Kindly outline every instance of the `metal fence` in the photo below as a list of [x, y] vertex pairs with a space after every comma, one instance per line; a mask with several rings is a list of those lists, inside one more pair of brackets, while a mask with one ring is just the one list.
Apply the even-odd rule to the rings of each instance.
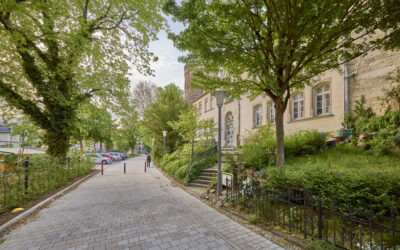
[[84, 175], [90, 172], [92, 168], [91, 162], [81, 157], [66, 158], [61, 160], [57, 160], [44, 157], [39, 160], [31, 160], [28, 158], [17, 163], [2, 163], [4, 169], [2, 171], [0, 178], [0, 213], [6, 212], [16, 207], [24, 206], [28, 201], [39, 198], [43, 195], [67, 183], [74, 178]]
[[362, 211], [354, 209], [350, 206], [346, 207], [323, 201], [319, 195], [315, 195], [311, 192], [303, 188], [298, 188], [288, 187], [281, 190], [274, 190], [266, 188], [262, 188], [258, 185], [247, 183], [234, 183], [230, 180], [226, 179], [227, 183], [226, 192], [226, 199], [232, 207], [232, 209], [236, 209], [243, 213], [251, 214], [260, 224], [274, 224], [296, 234], [301, 234], [305, 238], [319, 239], [325, 241], [343, 249], [400, 249], [400, 221], [398, 218], [396, 209], [389, 209], [390, 215], [379, 215], [373, 212], [370, 205], [368, 211]]

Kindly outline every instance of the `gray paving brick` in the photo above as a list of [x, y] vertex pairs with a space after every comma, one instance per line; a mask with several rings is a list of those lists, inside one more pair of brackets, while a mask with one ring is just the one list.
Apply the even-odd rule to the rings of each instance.
[[0, 248], [8, 250], [33, 249], [161, 249], [283, 249], [216, 211], [190, 195], [180, 188], [176, 187], [155, 168], [148, 169], [147, 174], [143, 172], [143, 157], [127, 160], [127, 174], [123, 174], [123, 163], [115, 164], [106, 167], [103, 176], [96, 175], [83, 183], [77, 188], [56, 200], [49, 206], [41, 210], [35, 218], [4, 236]]

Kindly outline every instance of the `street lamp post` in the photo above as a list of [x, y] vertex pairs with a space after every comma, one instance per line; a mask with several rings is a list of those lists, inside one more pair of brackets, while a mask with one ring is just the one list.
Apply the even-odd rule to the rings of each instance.
[[165, 154], [165, 139], [167, 132], [168, 131], [162, 131], [164, 139], [164, 156]]
[[216, 102], [218, 109], [218, 162], [217, 191], [218, 196], [222, 195], [221, 170], [221, 110], [226, 92], [222, 90], [217, 90], [212, 93], [212, 95], [216, 98]]

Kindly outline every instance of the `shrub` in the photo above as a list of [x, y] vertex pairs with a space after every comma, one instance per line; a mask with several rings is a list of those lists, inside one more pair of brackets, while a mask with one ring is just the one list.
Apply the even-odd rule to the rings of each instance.
[[[274, 131], [271, 130], [270, 127], [261, 127], [258, 131], [250, 135], [247, 143], [239, 148], [243, 164], [247, 167], [253, 167], [259, 170], [268, 166], [275, 165], [275, 154], [276, 144]], [[325, 140], [324, 136], [316, 131], [302, 131], [285, 137], [285, 158], [314, 154], [320, 150], [325, 144]]]
[[320, 194], [323, 200], [345, 206], [350, 206], [350, 200], [353, 207], [360, 210], [368, 211], [370, 203], [374, 212], [381, 214], [390, 214], [390, 208], [400, 208], [400, 198], [397, 191], [400, 190], [400, 168], [398, 158], [389, 156], [377, 158], [368, 154], [361, 149], [345, 145], [338, 145], [336, 148], [328, 149], [321, 153], [312, 157], [306, 156], [288, 160], [285, 169], [272, 168], [266, 169], [267, 181], [266, 185], [270, 188], [278, 189], [292, 185], [298, 185], [306, 188], [316, 194]]
[[[187, 144], [170, 154], [166, 154], [161, 160], [158, 165], [160, 166], [162, 170], [172, 177], [177, 181], [184, 184], [188, 184], [192, 180], [197, 177], [201, 170], [205, 168], [210, 167], [215, 163], [216, 159], [215, 157], [205, 158], [199, 159], [192, 163], [190, 176], [187, 176], [187, 167], [190, 161], [190, 156], [191, 144]], [[195, 153], [196, 153], [206, 150], [202, 144], [196, 144], [195, 149]]]

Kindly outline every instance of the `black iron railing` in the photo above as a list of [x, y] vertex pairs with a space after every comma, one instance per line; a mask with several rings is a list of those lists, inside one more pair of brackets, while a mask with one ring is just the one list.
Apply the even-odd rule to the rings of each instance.
[[198, 153], [194, 155], [188, 164], [186, 168], [187, 177], [188, 176], [189, 176], [192, 169], [193, 163], [198, 160], [214, 156], [217, 152], [217, 145], [214, 145], [214, 146], [208, 149]]
[[226, 199], [231, 205], [233, 209], [238, 208], [243, 213], [255, 215], [259, 223], [264, 224], [273, 224], [281, 227], [294, 233], [302, 234], [304, 238], [310, 238], [322, 240], [344, 249], [400, 249], [400, 220], [398, 219], [396, 209], [389, 209], [390, 214], [386, 215], [379, 215], [373, 212], [370, 205], [369, 211], [362, 211], [355, 209], [350, 206], [346, 207], [323, 201], [321, 197], [303, 188], [294, 188], [290, 187], [280, 190], [274, 190], [266, 188], [262, 188], [258, 185], [247, 183], [232, 183], [232, 180], [226, 179], [227, 183], [226, 192]]

